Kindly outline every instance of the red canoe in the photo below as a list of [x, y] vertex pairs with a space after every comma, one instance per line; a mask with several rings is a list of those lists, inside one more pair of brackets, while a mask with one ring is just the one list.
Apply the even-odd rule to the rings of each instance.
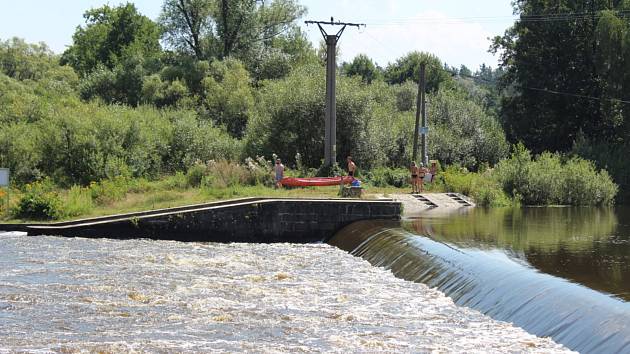
[[298, 187], [317, 186], [328, 186], [339, 185], [342, 178], [344, 184], [351, 184], [354, 178], [350, 176], [343, 176], [345, 177], [325, 177], [303, 178], [284, 178], [279, 182], [284, 186]]

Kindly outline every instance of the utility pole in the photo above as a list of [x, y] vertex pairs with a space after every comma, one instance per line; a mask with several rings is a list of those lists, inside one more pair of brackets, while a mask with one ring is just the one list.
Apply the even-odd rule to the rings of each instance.
[[[326, 98], [325, 121], [325, 154], [324, 165], [331, 166], [336, 163], [336, 95], [335, 91], [336, 87], [336, 45], [346, 27], [353, 26], [358, 28], [366, 24], [335, 22], [332, 16], [330, 21], [305, 21], [306, 24], [317, 24], [322, 34], [327, 45], [327, 53], [326, 60], [327, 64], [326, 85]], [[343, 26], [336, 34], [330, 35], [325, 31], [322, 25]]]
[[421, 63], [421, 80], [422, 100], [421, 104], [422, 126], [422, 133], [421, 137], [422, 151], [422, 161], [424, 166], [428, 168], [428, 150], [427, 145], [428, 125], [426, 111], [426, 67], [425, 63]]
[[[422, 128], [422, 136], [421, 140], [422, 148], [421, 154], [422, 153], [421, 162], [425, 164], [425, 167], [428, 163], [427, 158], [427, 142], [426, 138], [427, 128], [426, 114], [425, 95], [426, 86], [425, 77], [426, 66], [424, 62], [420, 66], [416, 111], [416, 115], [413, 148], [412, 160], [417, 162], [418, 140], [419, 133]], [[420, 117], [422, 117], [422, 126], [420, 126]]]

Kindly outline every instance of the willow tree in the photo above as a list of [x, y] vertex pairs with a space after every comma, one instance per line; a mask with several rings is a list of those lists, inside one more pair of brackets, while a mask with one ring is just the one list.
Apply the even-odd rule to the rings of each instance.
[[297, 4], [296, 0], [277, 0], [273, 1], [255, 0], [165, 0], [159, 21], [164, 30], [164, 37], [169, 45], [176, 49], [193, 53], [199, 60], [215, 58], [221, 59], [232, 56], [245, 61], [256, 47], [270, 45], [275, 37], [287, 32], [294, 27], [294, 22], [305, 13], [305, 8]]

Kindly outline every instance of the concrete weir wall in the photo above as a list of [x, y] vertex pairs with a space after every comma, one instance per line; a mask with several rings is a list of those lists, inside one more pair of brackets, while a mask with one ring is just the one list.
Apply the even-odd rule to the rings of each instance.
[[379, 201], [331, 199], [267, 199], [254, 198], [248, 199], [137, 213], [54, 224], [40, 225], [29, 225], [26, 229], [29, 235], [55, 235], [73, 237], [129, 239], [130, 238], [145, 238], [184, 241], [211, 242], [287, 242], [302, 243], [324, 241], [333, 236], [336, 231], [355, 221], [372, 219], [395, 220], [400, 218], [401, 204], [390, 200]]

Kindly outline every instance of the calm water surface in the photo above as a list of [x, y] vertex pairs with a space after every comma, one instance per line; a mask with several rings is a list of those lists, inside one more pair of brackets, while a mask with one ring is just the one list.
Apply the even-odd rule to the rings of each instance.
[[572, 349], [590, 353], [630, 353], [630, 244], [629, 209], [554, 208], [493, 209], [470, 208], [447, 214], [437, 209], [399, 223], [358, 222], [342, 230], [331, 240], [332, 244], [367, 260], [373, 265], [387, 269], [400, 278], [426, 284], [443, 292], [460, 305], [474, 308], [496, 319], [511, 322], [539, 336], [550, 337]]
[[407, 229], [430, 237], [438, 241], [446, 242], [466, 248], [476, 248], [488, 250], [501, 250], [521, 259], [541, 272], [564, 278], [626, 301], [630, 301], [630, 207], [613, 208], [568, 208], [470, 209], [444, 217], [438, 215], [408, 222], [405, 226]]

